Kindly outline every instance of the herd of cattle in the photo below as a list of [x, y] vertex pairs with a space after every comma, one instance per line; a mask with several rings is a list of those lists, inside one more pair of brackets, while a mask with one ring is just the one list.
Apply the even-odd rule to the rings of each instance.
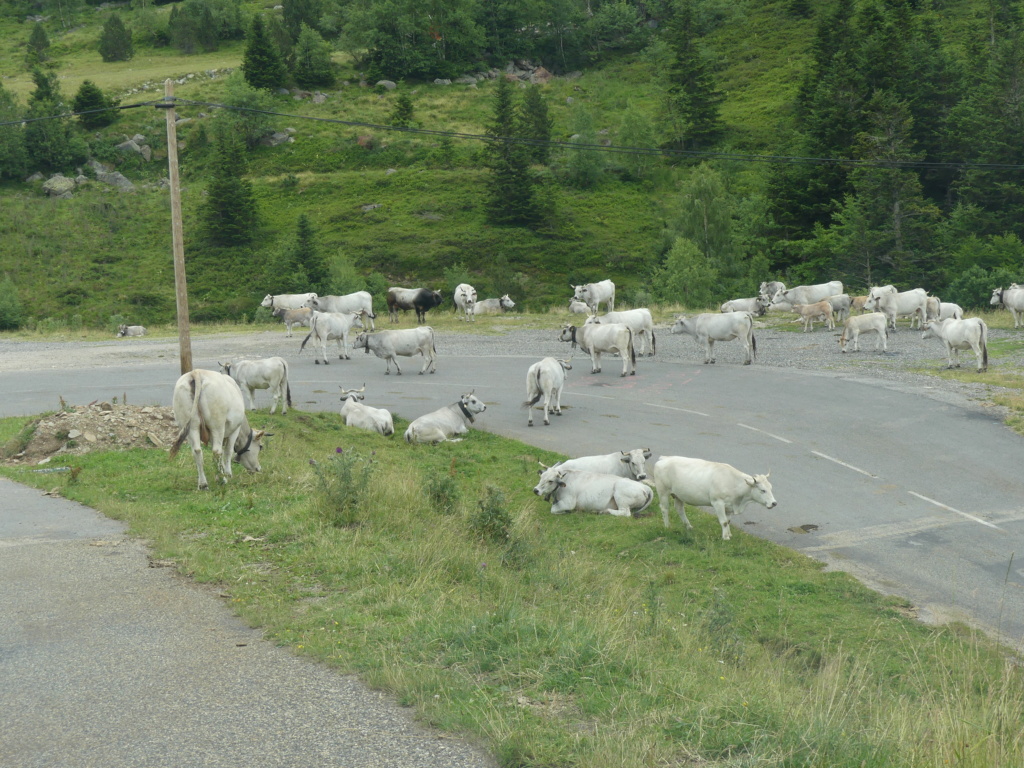
[[[718, 312], [676, 317], [670, 332], [693, 335], [705, 348], [705, 363], [715, 363], [714, 342], [740, 339], [748, 365], [755, 358], [754, 318], [778, 310], [794, 312], [809, 333], [817, 319], [831, 329], [841, 321], [840, 351], [857, 351], [861, 334], [875, 333], [877, 350], [886, 351], [888, 334], [900, 317], [907, 317], [922, 330], [922, 338], [937, 338], [945, 344], [949, 367], [959, 366], [959, 350], [973, 350], [979, 372], [987, 369], [987, 325], [979, 318], [964, 318], [961, 308], [929, 296], [922, 288], [900, 292], [893, 286], [872, 287], [865, 296], [852, 297], [836, 282], [790, 288], [779, 282], [763, 282], [758, 297], [726, 301]], [[652, 483], [658, 494], [664, 523], [667, 528], [673, 503], [684, 526], [691, 528], [683, 505], [712, 507], [721, 523], [723, 540], [731, 537], [729, 519], [751, 501], [772, 509], [776, 504], [767, 474], [747, 474], [727, 464], [680, 456], [662, 456], [653, 466], [651, 484], [646, 470], [649, 448], [567, 460], [550, 467], [543, 465], [534, 492], [552, 504], [551, 512], [594, 511], [627, 517], [645, 510], [653, 501]], [[200, 490], [208, 488], [202, 457], [202, 443], [210, 443], [222, 482], [231, 476], [231, 456], [250, 471], [260, 472], [259, 454], [266, 433], [249, 426], [242, 390], [249, 391], [249, 409], [253, 409], [255, 389], [269, 389], [273, 397], [272, 414], [280, 401], [283, 415], [291, 404], [287, 362], [281, 357], [220, 363], [220, 371], [195, 370], [180, 377], [173, 391], [173, 411], [180, 431], [172, 456], [187, 440], [194, 454]], [[349, 359], [348, 334], [361, 327], [352, 347], [374, 353], [401, 374], [397, 357], [424, 356], [421, 374], [435, 371], [436, 351], [433, 328], [423, 325], [409, 329], [375, 331], [371, 295], [364, 291], [345, 296], [267, 295], [262, 304], [283, 320], [289, 337], [295, 324], [310, 329], [299, 351], [312, 339], [319, 352], [314, 362], [327, 364], [326, 344], [335, 339], [341, 359]], [[611, 280], [575, 286], [569, 312], [589, 315], [583, 325], [565, 324], [557, 338], [591, 355], [592, 373], [601, 372], [601, 354], [618, 354], [623, 361], [622, 376], [635, 375], [637, 356], [656, 354], [653, 317], [647, 308], [614, 311], [615, 287]], [[459, 441], [487, 406], [471, 391], [452, 404], [413, 419], [403, 435], [408, 443]], [[526, 374], [528, 426], [533, 426], [534, 407], [543, 400], [544, 425], [550, 425], [549, 413], [561, 415], [561, 397], [571, 361], [547, 357], [531, 365]], [[361, 389], [343, 389], [341, 414], [347, 426], [393, 435], [393, 417], [387, 410], [364, 405], [365, 384]], [[419, 324], [442, 302], [441, 293], [425, 289], [390, 288], [386, 300], [393, 323], [402, 311], [415, 310]], [[477, 314], [508, 311], [516, 305], [508, 296], [480, 301], [472, 285], [459, 284], [452, 298], [460, 319], [472, 322]], [[1024, 323], [1024, 289], [1015, 284], [993, 291], [991, 304], [1011, 310], [1015, 327]], [[122, 326], [117, 335], [134, 335], [133, 326]]]

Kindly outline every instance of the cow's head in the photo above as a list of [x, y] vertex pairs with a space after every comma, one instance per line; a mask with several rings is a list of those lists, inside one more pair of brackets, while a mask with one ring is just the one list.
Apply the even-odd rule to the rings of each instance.
[[590, 313], [584, 323], [584, 325], [590, 325], [601, 324], [601, 320], [596, 313]]
[[575, 325], [567, 324], [562, 329], [559, 335], [559, 340], [563, 342], [571, 342], [575, 348], [576, 342], [576, 336], [577, 328]]
[[341, 401], [353, 400], [354, 401], [363, 401], [364, 399], [365, 383], [361, 389], [349, 389], [339, 386], [342, 392]]
[[118, 326], [118, 330], [116, 336], [121, 337], [125, 336], [127, 333], [127, 325], [122, 324]]
[[506, 294], [499, 299], [499, 304], [502, 309], [506, 311], [510, 310], [515, 307], [514, 301]]
[[439, 307], [443, 302], [443, 297], [440, 292], [435, 290], [430, 292], [431, 300], [433, 307]]
[[746, 476], [745, 480], [748, 486], [751, 500], [761, 504], [768, 509], [774, 508], [777, 504], [772, 492], [772, 486], [769, 480], [770, 472], [763, 475]]
[[234, 459], [250, 472], [261, 472], [259, 456], [263, 447], [262, 440], [268, 434], [263, 430], [251, 430], [248, 436], [243, 443], [241, 433], [235, 446], [235, 454]]
[[557, 464], [542, 471], [538, 483], [533, 490], [535, 494], [543, 498], [550, 502], [559, 489], [566, 486], [565, 478], [565, 472], [558, 469]]
[[271, 294], [267, 294], [262, 301], [260, 306], [265, 307], [272, 307], [273, 305], [274, 298]]
[[775, 293], [771, 300], [770, 305], [774, 305], [787, 303], [791, 303], [789, 297], [790, 289], [783, 289]]
[[563, 369], [567, 371], [572, 370], [571, 359], [558, 359], [557, 361]]
[[645, 462], [652, 456], [651, 449], [645, 448], [643, 449], [635, 449], [628, 451], [620, 451], [620, 461], [628, 465], [631, 475], [638, 481], [642, 481], [647, 478]]
[[231, 376], [231, 369], [233, 364], [232, 362], [226, 363], [227, 364], [218, 362], [218, 366], [220, 367], [220, 372], [225, 375]]
[[478, 414], [486, 410], [486, 404], [477, 398], [472, 391], [470, 393], [464, 394], [460, 397], [460, 402], [465, 410], [466, 410], [471, 414]]
[[676, 317], [670, 332], [674, 334], [687, 333], [691, 333], [691, 330], [693, 321], [682, 315]]
[[1004, 289], [1000, 287], [993, 290], [992, 292], [992, 296], [990, 301], [990, 305], [996, 306], [1001, 304], [1003, 300]]

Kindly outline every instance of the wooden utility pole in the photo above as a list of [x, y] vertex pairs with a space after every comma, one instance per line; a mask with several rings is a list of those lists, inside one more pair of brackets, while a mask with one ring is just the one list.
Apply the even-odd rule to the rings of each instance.
[[177, 153], [176, 120], [173, 97], [173, 81], [168, 78], [165, 82], [165, 104], [158, 106], [166, 110], [167, 148], [168, 156], [172, 226], [172, 242], [179, 340], [180, 365], [182, 374], [190, 372], [193, 368], [191, 347], [187, 287], [184, 259], [182, 217]]

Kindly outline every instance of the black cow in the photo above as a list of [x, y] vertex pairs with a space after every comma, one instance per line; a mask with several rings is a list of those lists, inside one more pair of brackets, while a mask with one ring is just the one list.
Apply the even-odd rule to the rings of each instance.
[[426, 312], [441, 305], [443, 298], [440, 292], [421, 288], [404, 288], [392, 287], [388, 289], [386, 298], [391, 322], [397, 322], [399, 310], [415, 309], [418, 323], [425, 323]]

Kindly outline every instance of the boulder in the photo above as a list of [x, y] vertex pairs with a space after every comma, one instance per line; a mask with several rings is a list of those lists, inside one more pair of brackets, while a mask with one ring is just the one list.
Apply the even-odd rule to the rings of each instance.
[[110, 172], [103, 171], [96, 174], [96, 181], [112, 186], [121, 191], [134, 191], [135, 185], [118, 171]]
[[375, 87], [382, 88], [389, 91], [395, 90], [397, 88], [397, 84], [395, 82], [388, 80], [380, 80], [375, 83]]
[[312, 102], [316, 104], [320, 104], [324, 103], [327, 99], [327, 95], [318, 91], [313, 94]]
[[66, 177], [61, 174], [56, 174], [43, 183], [43, 189], [50, 197], [56, 197], [68, 195], [75, 189], [76, 185], [74, 179]]
[[288, 132], [275, 132], [274, 133], [264, 137], [259, 142], [261, 146], [274, 147], [284, 143], [293, 143], [294, 139]]
[[534, 84], [547, 84], [555, 76], [543, 67], [538, 67], [530, 76], [530, 82]]
[[435, 78], [433, 82], [436, 85], [452, 85], [452, 80], [447, 78]]

